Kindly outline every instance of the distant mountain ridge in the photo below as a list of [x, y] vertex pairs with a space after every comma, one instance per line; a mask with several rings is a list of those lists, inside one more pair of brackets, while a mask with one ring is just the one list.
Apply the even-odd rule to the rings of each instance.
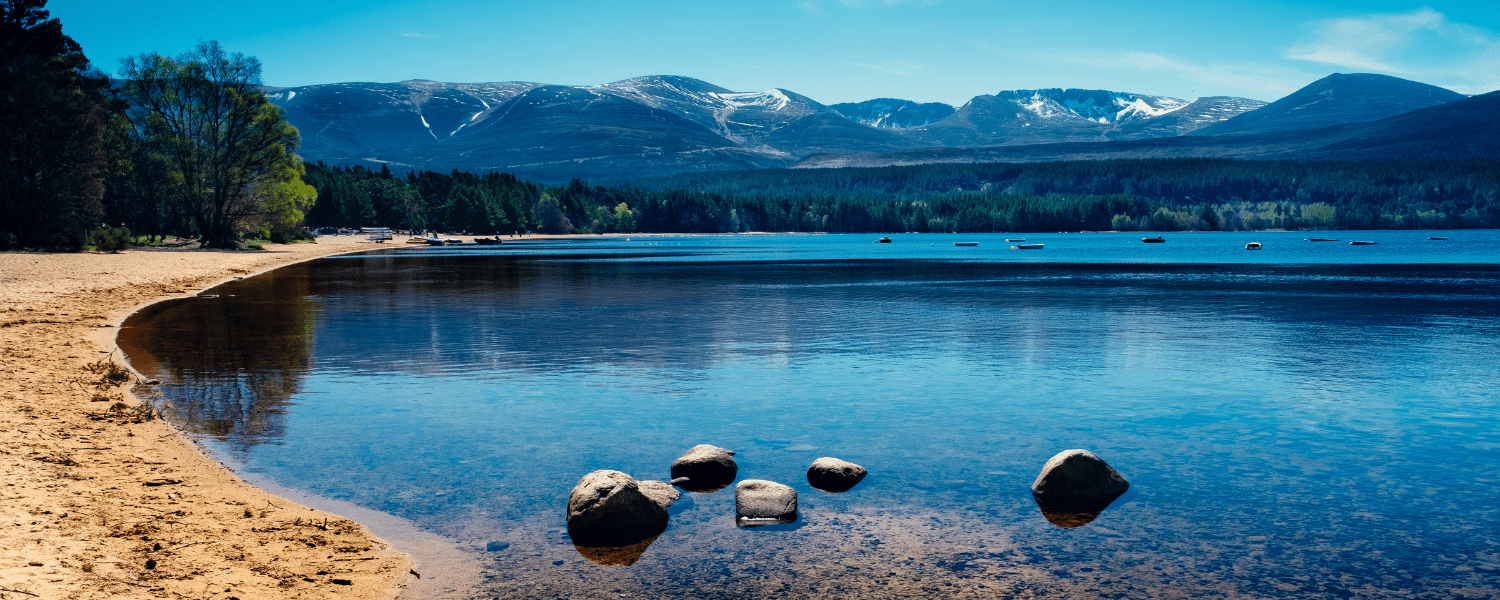
[[843, 103], [830, 105], [831, 109], [856, 122], [876, 128], [894, 128], [898, 129], [926, 125], [946, 118], [954, 113], [955, 107], [941, 103], [918, 103], [907, 100], [887, 98], [880, 98], [857, 103]]
[[[419, 80], [392, 83], [346, 83], [266, 89], [304, 136], [299, 154], [307, 160], [441, 170], [504, 171], [542, 180], [615, 179], [697, 171], [833, 164], [903, 164], [915, 160], [950, 161], [965, 157], [1015, 156], [991, 147], [1072, 147], [1087, 156], [1100, 143], [1163, 140], [1131, 151], [1210, 153], [1212, 144], [1170, 142], [1175, 138], [1227, 131], [1252, 135], [1376, 120], [1412, 107], [1428, 107], [1464, 97], [1448, 90], [1389, 77], [1335, 74], [1273, 104], [1243, 98], [1209, 97], [1192, 100], [1103, 90], [1063, 89], [1012, 90], [976, 97], [960, 107], [887, 98], [828, 106], [784, 88], [739, 93], [687, 76], [649, 76], [590, 86], [561, 86], [527, 82], [447, 83]], [[1068, 155], [1056, 148], [1049, 155]]]
[[1375, 121], [1407, 112], [1463, 99], [1465, 95], [1442, 88], [1389, 76], [1372, 74], [1340, 74], [1336, 73], [1314, 82], [1279, 100], [1254, 111], [1202, 128], [1197, 135], [1247, 134], [1317, 128], [1344, 123]]
[[793, 167], [803, 168], [871, 167], [945, 163], [998, 162], [1035, 162], [1069, 160], [1105, 160], [1159, 158], [1230, 158], [1250, 160], [1290, 159], [1307, 160], [1493, 160], [1500, 157], [1500, 121], [1492, 117], [1500, 111], [1500, 91], [1424, 108], [1368, 123], [1347, 123], [1318, 128], [1267, 132], [1241, 135], [1189, 136], [1113, 142], [1021, 145], [980, 148], [924, 148], [890, 152], [809, 157]]

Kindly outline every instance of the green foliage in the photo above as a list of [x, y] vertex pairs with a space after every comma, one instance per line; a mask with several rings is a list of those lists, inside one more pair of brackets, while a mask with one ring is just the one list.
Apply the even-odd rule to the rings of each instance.
[[101, 227], [91, 232], [91, 244], [98, 251], [117, 253], [129, 248], [133, 237], [129, 228], [124, 226], [116, 227]]
[[259, 232], [267, 221], [283, 221], [296, 210], [297, 191], [282, 189], [298, 176], [298, 160], [292, 153], [299, 142], [299, 135], [261, 90], [260, 63], [252, 57], [229, 53], [216, 42], [203, 42], [189, 52], [174, 58], [152, 53], [123, 59], [121, 92], [131, 105], [128, 115], [142, 160], [152, 166], [147, 172], [156, 178], [148, 184], [153, 195], [168, 198], [192, 223], [205, 246], [233, 248], [243, 234]]
[[308, 166], [307, 180], [318, 191], [318, 201], [308, 213], [307, 222], [315, 226], [353, 227], [383, 226], [401, 229], [432, 229], [469, 232], [477, 234], [507, 233], [535, 228], [535, 212], [540, 196], [536, 185], [517, 180], [509, 174], [490, 173], [480, 176], [458, 171], [447, 174], [423, 171], [410, 173], [404, 180], [395, 178], [385, 166], [378, 172], [361, 167], [333, 167], [319, 163]]

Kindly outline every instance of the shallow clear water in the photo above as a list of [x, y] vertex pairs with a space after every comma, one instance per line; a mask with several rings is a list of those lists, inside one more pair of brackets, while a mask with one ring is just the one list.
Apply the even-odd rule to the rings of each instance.
[[[1307, 242], [1307, 233], [1167, 234], [1167, 244], [1146, 245], [1128, 234], [1024, 234], [1045, 251], [1010, 251], [1002, 236], [897, 235], [893, 244], [875, 244], [871, 235], [650, 237], [395, 250], [315, 261], [215, 288], [204, 297], [158, 305], [129, 320], [120, 342], [137, 368], [159, 377], [174, 420], [206, 437], [239, 468], [291, 487], [397, 514], [453, 538], [487, 558], [485, 596], [862, 597], [1447, 597], [1500, 595], [1500, 392], [1500, 231], [1320, 233], [1341, 242]], [[596, 565], [567, 542], [564, 518], [567, 493], [582, 474], [604, 467], [665, 480], [671, 460], [699, 442], [735, 449], [742, 477], [786, 482], [800, 493], [801, 519], [794, 525], [742, 530], [733, 523], [733, 490], [691, 495], [674, 508], [670, 527], [630, 566]], [[1090, 448], [1131, 480], [1131, 490], [1085, 527], [1059, 529], [1042, 517], [1027, 488], [1048, 457], [1067, 448]], [[807, 485], [805, 468], [820, 455], [864, 464], [872, 474], [849, 493], [828, 495]]]

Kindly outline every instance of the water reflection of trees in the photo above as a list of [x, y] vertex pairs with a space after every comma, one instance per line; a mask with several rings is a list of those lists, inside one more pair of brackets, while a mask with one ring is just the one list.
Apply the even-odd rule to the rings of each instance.
[[236, 282], [211, 290], [217, 297], [207, 295], [154, 305], [127, 319], [118, 342], [136, 369], [163, 382], [156, 400], [163, 403], [169, 419], [187, 431], [208, 435], [241, 448], [278, 439], [285, 434], [288, 401], [297, 391], [311, 364], [311, 341], [318, 304], [309, 298], [306, 269], [292, 267], [250, 280]]

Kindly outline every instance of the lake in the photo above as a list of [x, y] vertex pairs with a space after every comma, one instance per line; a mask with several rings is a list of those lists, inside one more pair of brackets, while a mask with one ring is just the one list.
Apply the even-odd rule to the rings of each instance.
[[[150, 398], [234, 468], [256, 479], [398, 515], [455, 541], [486, 561], [479, 597], [945, 597], [1141, 598], [1152, 597], [1443, 598], [1500, 596], [1500, 231], [1360, 232], [1165, 233], [1165, 244], [1142, 244], [1142, 234], [1023, 234], [1044, 250], [1013, 250], [1001, 235], [863, 235], [639, 236], [520, 242], [487, 247], [395, 248], [298, 264], [149, 308], [127, 320], [119, 341], [135, 367], [164, 382]], [[684, 494], [666, 530], [627, 565], [599, 564], [568, 542], [565, 515], [568, 492], [583, 474], [605, 468], [665, 481], [672, 459], [701, 442], [735, 450], [740, 479], [771, 479], [798, 490], [801, 516], [794, 524], [748, 529], [735, 525], [733, 490]], [[1069, 448], [1088, 448], [1122, 472], [1132, 488], [1090, 523], [1070, 529], [1051, 524], [1031, 498], [1029, 486], [1048, 457]], [[842, 495], [812, 489], [804, 473], [822, 455], [860, 463], [871, 475]]]

